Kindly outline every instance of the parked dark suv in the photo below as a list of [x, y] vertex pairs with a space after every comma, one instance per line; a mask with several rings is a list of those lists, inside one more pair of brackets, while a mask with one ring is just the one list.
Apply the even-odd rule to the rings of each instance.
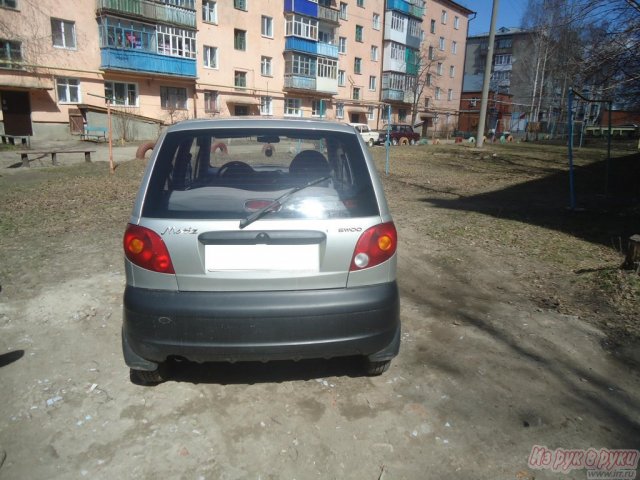
[[[390, 124], [390, 140], [392, 145], [404, 145], [409, 144], [413, 145], [420, 140], [420, 134], [416, 133], [410, 125], [406, 124]], [[378, 144], [384, 144], [387, 140], [387, 129], [385, 128], [379, 131]]]
[[122, 337], [124, 356], [134, 381], [153, 384], [162, 381], [165, 360], [175, 358], [199, 362], [323, 358], [358, 355], [365, 359], [366, 373], [380, 375], [398, 353], [400, 341], [399, 295], [396, 282], [397, 234], [370, 154], [353, 126], [320, 121], [259, 119], [190, 120], [170, 127], [157, 142], [143, 178], [124, 239], [126, 281]]

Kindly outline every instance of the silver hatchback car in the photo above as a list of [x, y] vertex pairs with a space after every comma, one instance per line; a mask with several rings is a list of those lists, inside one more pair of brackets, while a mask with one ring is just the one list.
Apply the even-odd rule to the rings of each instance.
[[166, 360], [174, 358], [198, 362], [217, 361], [256, 361], [363, 356], [367, 373], [375, 376], [385, 371], [400, 349], [399, 295], [396, 281], [397, 233], [367, 147], [352, 126], [321, 121], [260, 119], [189, 120], [172, 126], [158, 139], [142, 181], [124, 237], [126, 277], [122, 337], [123, 353], [133, 381], [147, 385], [164, 381]]

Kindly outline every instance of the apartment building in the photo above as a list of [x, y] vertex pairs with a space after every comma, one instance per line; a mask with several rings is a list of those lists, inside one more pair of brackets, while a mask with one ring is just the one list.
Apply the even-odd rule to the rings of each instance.
[[[290, 0], [73, 0], [63, 3], [48, 0], [0, 0], [0, 94], [3, 104], [2, 125], [6, 135], [36, 135], [42, 138], [62, 138], [81, 133], [84, 126], [106, 126], [108, 109], [114, 120], [114, 136], [130, 139], [155, 138], [161, 126], [184, 119], [251, 115], [325, 118], [338, 121], [367, 123], [374, 128], [382, 128], [391, 109], [392, 121], [409, 121], [414, 104], [406, 93], [417, 81], [422, 52], [440, 36], [445, 37], [445, 48], [451, 52], [438, 71], [442, 78], [420, 93], [418, 121], [430, 125], [438, 124], [438, 114], [449, 111], [449, 99], [459, 98], [462, 81], [457, 51], [463, 51], [469, 10], [445, 0]], [[434, 33], [424, 31], [424, 23], [436, 15], [440, 21]], [[444, 23], [440, 12], [447, 12]]]

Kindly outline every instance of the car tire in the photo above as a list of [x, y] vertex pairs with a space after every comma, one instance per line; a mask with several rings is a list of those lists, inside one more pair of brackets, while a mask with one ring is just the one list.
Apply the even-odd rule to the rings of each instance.
[[160, 365], [156, 370], [152, 371], [138, 370], [134, 369], [130, 369], [130, 379], [134, 384], [144, 386], [153, 386], [162, 383], [166, 380], [165, 369]]
[[391, 143], [393, 144], [391, 145], [397, 146], [398, 144], [398, 140], [397, 138], [393, 138]]
[[404, 146], [409, 144], [409, 139], [406, 137], [401, 137], [400, 140], [400, 145]]
[[378, 376], [385, 372], [389, 369], [392, 360], [380, 361], [373, 361], [365, 360], [365, 371], [368, 376]]
[[368, 142], [367, 141], [369, 147], [373, 147], [375, 142], [374, 141], [373, 139], [369, 139]]

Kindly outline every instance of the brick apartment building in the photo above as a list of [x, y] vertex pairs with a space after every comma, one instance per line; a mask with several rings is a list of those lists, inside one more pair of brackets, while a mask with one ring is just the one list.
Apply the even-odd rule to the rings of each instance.
[[155, 138], [162, 125], [185, 119], [251, 115], [325, 118], [338, 121], [367, 123], [373, 128], [382, 128], [391, 110], [391, 121], [409, 122], [413, 104], [406, 94], [418, 75], [418, 59], [426, 52], [437, 53], [427, 86], [419, 100], [417, 121], [425, 128], [445, 125], [447, 129], [457, 123], [469, 10], [450, 0], [226, 0], [70, 0], [62, 3], [51, 0], [0, 0], [0, 96], [3, 104], [2, 127], [6, 135], [32, 135], [41, 138], [62, 138], [81, 133], [85, 125], [105, 126], [108, 101], [115, 115], [114, 137]]

